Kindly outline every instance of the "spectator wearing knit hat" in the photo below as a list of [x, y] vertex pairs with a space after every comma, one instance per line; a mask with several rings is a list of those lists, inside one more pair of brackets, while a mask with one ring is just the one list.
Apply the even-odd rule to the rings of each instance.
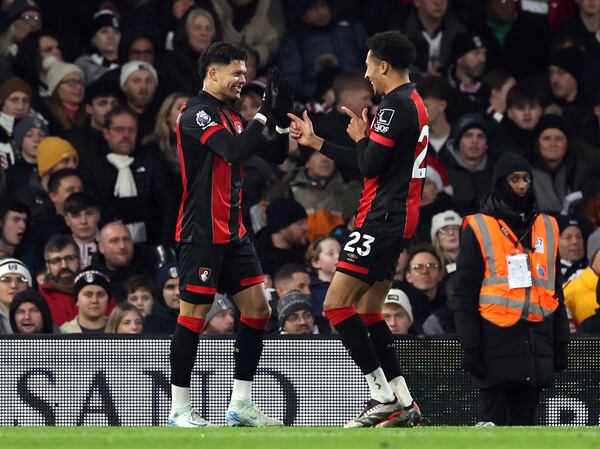
[[35, 334], [51, 334], [55, 333], [51, 312], [44, 298], [37, 290], [25, 290], [17, 294], [13, 299], [11, 303], [9, 316], [12, 329], [14, 334], [28, 335]]
[[9, 168], [6, 173], [9, 192], [18, 190], [28, 185], [39, 185], [39, 178], [37, 162], [37, 153], [39, 145], [44, 138], [48, 135], [48, 131], [47, 127], [43, 121], [36, 117], [27, 116], [18, 122], [14, 129], [13, 140], [18, 157], [14, 165]]
[[114, 11], [107, 9], [103, 9], [94, 14], [90, 32], [91, 37], [90, 42], [91, 46], [90, 53], [80, 56], [74, 63], [82, 70], [87, 85], [97, 80], [105, 73], [119, 67], [118, 60], [118, 50], [121, 37], [121, 25], [120, 18]]
[[86, 269], [78, 273], [75, 278], [73, 294], [78, 307], [78, 315], [72, 320], [65, 323], [60, 327], [61, 333], [70, 333], [101, 334], [105, 332], [105, 328], [107, 321], [109, 298], [110, 300], [110, 282], [108, 276], [96, 267], [91, 266]]
[[[29, 114], [32, 100], [32, 90], [29, 84], [22, 79], [16, 76], [12, 76], [5, 81], [0, 85], [0, 102], [2, 114], [0, 124], [11, 136], [13, 127], [8, 125], [14, 125], [14, 121], [22, 119]], [[10, 118], [13, 119], [11, 123]]]
[[456, 260], [458, 256], [460, 247], [460, 234], [462, 222], [462, 217], [452, 210], [447, 210], [433, 216], [431, 228], [431, 242], [433, 246], [440, 258], [445, 272], [447, 276], [451, 275], [456, 269]]
[[127, 100], [127, 106], [137, 114], [139, 127], [139, 135], [142, 137], [149, 135], [153, 130], [160, 102], [156, 97], [156, 92], [159, 81], [156, 69], [150, 64], [146, 62], [133, 60], [128, 62], [121, 67], [119, 83], [121, 90], [125, 93]]
[[584, 162], [578, 159], [571, 142], [570, 130], [564, 118], [558, 115], [548, 114], [541, 118], [534, 132], [535, 136], [533, 154], [533, 186], [539, 210], [546, 213], [559, 213], [564, 210], [567, 214], [571, 194], [580, 191], [587, 176], [587, 168]]
[[179, 312], [179, 275], [176, 262], [168, 262], [161, 267], [156, 276], [157, 293], [155, 302], [151, 314], [145, 318], [144, 333], [172, 334], [174, 332], [177, 319]]
[[414, 238], [414, 242], [430, 242], [429, 236], [432, 217], [437, 214], [444, 211], [454, 209], [456, 205], [452, 196], [453, 190], [449, 182], [446, 170], [439, 160], [432, 155], [428, 155], [426, 159], [427, 167], [426, 176], [423, 183], [423, 187], [419, 212], [419, 221]]
[[585, 253], [585, 243], [588, 233], [588, 229], [586, 223], [576, 218], [561, 215], [557, 217], [560, 238], [558, 244], [558, 249], [560, 261], [561, 281], [563, 283], [580, 276], [583, 271], [588, 265], [588, 260]]
[[232, 303], [225, 294], [217, 293], [215, 297], [212, 305], [206, 316], [205, 326], [202, 332], [203, 334], [212, 335], [234, 335], [234, 307]]
[[390, 329], [391, 333], [397, 335], [408, 334], [414, 320], [411, 303], [405, 292], [400, 289], [394, 288], [389, 290], [389, 291], [382, 307], [382, 312], [387, 325]]
[[4, 258], [0, 260], [0, 334], [13, 334], [9, 316], [11, 303], [16, 295], [20, 292], [24, 291], [32, 286], [32, 278], [29, 271], [22, 261], [14, 258]]
[[295, 199], [283, 198], [272, 201], [267, 208], [266, 214], [267, 218], [267, 225], [257, 235], [256, 250], [262, 267], [265, 274], [273, 275], [277, 269], [287, 263], [294, 263], [304, 264], [304, 255], [308, 243], [306, 238], [307, 226], [306, 222], [307, 216], [305, 209]]
[[48, 69], [47, 80], [49, 97], [43, 98], [40, 107], [40, 112], [48, 119], [50, 133], [54, 135], [78, 126], [82, 125], [87, 117], [83, 103], [85, 92], [85, 83], [84, 74], [78, 66], [61, 61], [57, 61]]
[[315, 324], [315, 320], [310, 297], [297, 290], [293, 290], [280, 297], [278, 304], [277, 309], [281, 335], [282, 334], [296, 335], [319, 334], [319, 329]]
[[486, 68], [486, 44], [483, 40], [480, 35], [467, 31], [466, 32], [456, 35], [453, 41], [451, 55], [446, 73], [447, 80], [451, 86], [456, 92], [455, 102], [460, 114], [472, 111], [485, 105], [485, 100], [482, 96], [482, 84], [480, 80]]
[[558, 49], [551, 54], [549, 58], [549, 80], [551, 89], [551, 93], [548, 104], [557, 106], [562, 112], [563, 116], [574, 137], [578, 138], [582, 135], [584, 122], [591, 109], [589, 99], [581, 89], [581, 84], [585, 67], [585, 54], [579, 47], [573, 46]]
[[448, 143], [448, 151], [441, 156], [441, 162], [445, 166], [449, 181], [453, 189], [453, 197], [456, 204], [456, 211], [463, 216], [477, 211], [481, 200], [489, 190], [491, 186], [490, 182], [493, 164], [493, 159], [488, 149], [488, 139], [489, 129], [484, 117], [476, 113], [469, 113], [461, 117], [454, 125], [451, 139]]
[[30, 111], [31, 98], [32, 94], [31, 89], [27, 83], [14, 75], [0, 85], [0, 168], [5, 170], [16, 163], [17, 157], [10, 139], [14, 133], [15, 123], [25, 117]]
[[30, 33], [38, 31], [42, 28], [42, 18], [41, 11], [37, 3], [32, 0], [15, 0], [5, 8], [4, 15], [8, 24], [8, 28], [0, 36], [0, 79], [6, 78], [8, 74], [12, 73], [12, 66], [18, 50], [17, 44], [27, 37]]

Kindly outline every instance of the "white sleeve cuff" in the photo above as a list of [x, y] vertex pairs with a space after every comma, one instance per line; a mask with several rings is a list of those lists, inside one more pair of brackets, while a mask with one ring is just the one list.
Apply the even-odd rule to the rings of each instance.
[[256, 115], [252, 118], [255, 120], [257, 120], [262, 123], [263, 126], [266, 125], [267, 121], [267, 117], [263, 114], [259, 112], [255, 114]]
[[285, 128], [282, 128], [278, 126], [276, 126], [276, 132], [279, 134], [289, 134], [290, 130], [289, 126]]

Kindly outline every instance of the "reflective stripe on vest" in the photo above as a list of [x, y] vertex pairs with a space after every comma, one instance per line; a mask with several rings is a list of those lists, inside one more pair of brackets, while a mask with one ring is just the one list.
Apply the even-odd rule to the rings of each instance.
[[[558, 248], [558, 227], [554, 219], [541, 213], [536, 219], [532, 227], [531, 239], [534, 252], [527, 251], [532, 277], [532, 287], [524, 288], [510, 289], [508, 281], [508, 265], [505, 257], [518, 253], [526, 253], [520, 242], [515, 246], [517, 238], [505, 224], [488, 215], [476, 214], [466, 218], [466, 222], [470, 225], [479, 243], [485, 263], [485, 271], [479, 298], [480, 314], [487, 320], [504, 327], [513, 325], [520, 319], [532, 321], [541, 321], [558, 307], [558, 302], [555, 297], [555, 264]], [[504, 234], [502, 227], [510, 236]]]

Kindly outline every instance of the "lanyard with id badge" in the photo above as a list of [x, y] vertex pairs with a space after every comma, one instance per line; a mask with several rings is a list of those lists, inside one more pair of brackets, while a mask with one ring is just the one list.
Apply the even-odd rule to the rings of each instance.
[[[518, 249], [519, 242], [515, 240], [505, 227], [504, 224], [498, 221], [502, 233], [514, 244], [516, 253], [511, 255], [506, 256], [508, 271], [508, 281], [509, 289], [527, 288], [532, 286], [532, 275], [530, 270], [529, 257], [527, 253], [520, 253]], [[527, 235], [526, 233], [523, 237]]]

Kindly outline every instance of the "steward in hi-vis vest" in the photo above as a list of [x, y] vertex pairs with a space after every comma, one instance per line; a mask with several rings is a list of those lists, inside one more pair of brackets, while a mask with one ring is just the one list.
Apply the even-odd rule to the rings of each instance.
[[541, 390], [551, 384], [555, 373], [564, 370], [567, 365], [568, 323], [562, 295], [558, 266], [558, 225], [553, 217], [538, 213], [532, 185], [532, 170], [529, 162], [517, 153], [506, 152], [494, 166], [492, 190], [482, 202], [479, 213], [465, 217], [456, 271], [453, 281], [454, 294], [450, 301], [450, 307], [454, 311], [457, 333], [464, 352], [462, 366], [474, 376], [476, 384], [480, 387], [480, 420], [498, 425], [535, 425], [535, 413]]

